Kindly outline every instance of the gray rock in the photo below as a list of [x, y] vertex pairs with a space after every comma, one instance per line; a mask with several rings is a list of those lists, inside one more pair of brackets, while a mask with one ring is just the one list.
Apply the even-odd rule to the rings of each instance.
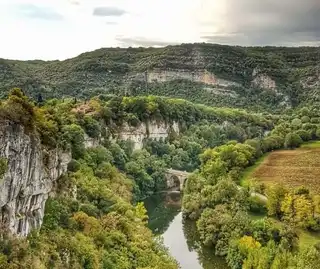
[[12, 233], [21, 236], [26, 236], [31, 230], [40, 228], [43, 220], [45, 205], [47, 199], [53, 187], [54, 183], [61, 175], [67, 171], [67, 165], [71, 159], [71, 154], [63, 152], [59, 149], [48, 150], [41, 145], [41, 141], [36, 135], [26, 134], [23, 127], [9, 122], [5, 122], [0, 125], [0, 156], [7, 159], [8, 164], [8, 168], [4, 176], [0, 180], [0, 222], [3, 229], [7, 229]]

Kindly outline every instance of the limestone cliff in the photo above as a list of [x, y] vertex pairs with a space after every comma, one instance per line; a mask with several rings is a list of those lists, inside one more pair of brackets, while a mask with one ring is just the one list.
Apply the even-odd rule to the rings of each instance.
[[212, 73], [204, 69], [202, 70], [197, 70], [192, 72], [187, 70], [166, 70], [154, 69], [156, 70], [148, 71], [147, 76], [148, 82], [163, 82], [170, 81], [178, 79], [183, 79], [190, 80], [194, 82], [198, 82], [213, 86], [222, 86], [226, 87], [231, 86], [239, 86], [239, 84], [235, 82], [221, 79], [216, 76]]
[[26, 134], [23, 127], [9, 122], [5, 122], [0, 124], [0, 157], [7, 160], [7, 168], [5, 174], [0, 180], [0, 209], [1, 207], [0, 222], [3, 229], [7, 229], [14, 234], [25, 236], [33, 229], [40, 228], [44, 215], [45, 203], [53, 187], [54, 183], [61, 175], [67, 171], [67, 165], [72, 157], [69, 153], [65, 153], [58, 149], [47, 150], [41, 145], [41, 141], [36, 135]]
[[257, 69], [254, 69], [252, 74], [253, 78], [252, 82], [252, 86], [257, 87], [258, 87], [269, 90], [276, 90], [276, 88], [277, 86], [275, 81], [265, 74], [261, 73], [260, 74], [260, 70], [256, 68]]
[[163, 122], [151, 121], [147, 123], [143, 123], [136, 127], [129, 126], [126, 124], [122, 127], [119, 133], [117, 138], [123, 140], [129, 140], [134, 142], [134, 150], [142, 149], [144, 139], [148, 138], [156, 140], [159, 140], [160, 138], [164, 139], [168, 137], [171, 131], [173, 131], [178, 134], [179, 132], [179, 128], [178, 123], [174, 122], [173, 124], [167, 124]]

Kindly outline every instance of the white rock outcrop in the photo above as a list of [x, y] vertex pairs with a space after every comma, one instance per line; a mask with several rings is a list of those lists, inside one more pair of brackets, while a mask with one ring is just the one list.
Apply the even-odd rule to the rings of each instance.
[[256, 68], [255, 70], [254, 68], [252, 75], [254, 79], [252, 81], [252, 86], [261, 88], [271, 90], [276, 90], [276, 88], [277, 86], [275, 81], [265, 74], [261, 73], [260, 74], [260, 70]]
[[219, 78], [214, 74], [210, 72], [205, 69], [199, 69], [194, 71], [179, 69], [156, 69], [158, 68], [142, 73], [133, 73], [129, 75], [128, 80], [133, 80], [148, 81], [149, 83], [158, 82], [162, 82], [173, 81], [179, 79], [190, 80], [190, 81], [202, 83], [213, 86], [220, 86], [224, 87], [233, 86], [240, 86], [240, 84], [236, 82], [222, 79]]
[[156, 140], [160, 140], [160, 138], [164, 139], [168, 137], [170, 131], [174, 131], [175, 133], [179, 134], [179, 127], [178, 123], [174, 122], [173, 124], [167, 124], [163, 122], [158, 123], [154, 121], [149, 122], [140, 124], [138, 127], [133, 127], [126, 124], [122, 127], [118, 135], [118, 139], [125, 140], [129, 140], [134, 142], [134, 150], [138, 150], [143, 148], [143, 143], [144, 139], [148, 138]]
[[87, 150], [87, 148], [91, 148], [98, 147], [101, 143], [100, 139], [101, 140], [100, 136], [99, 138], [95, 138], [89, 137], [85, 132], [84, 137], [84, 145]]
[[61, 175], [67, 171], [67, 165], [71, 159], [71, 153], [65, 153], [58, 149], [47, 150], [42, 146], [38, 137], [26, 134], [23, 127], [9, 122], [0, 123], [0, 157], [7, 159], [7, 169], [4, 175], [0, 180], [0, 220], [1, 228], [7, 229], [14, 234], [21, 236], [25, 236], [33, 229], [40, 228], [43, 220], [45, 205], [47, 199], [53, 187], [54, 183]]
[[183, 79], [190, 80], [196, 82], [200, 82], [208, 85], [219, 86], [226, 86], [224, 87], [233, 86], [239, 86], [238, 83], [218, 78], [212, 73], [206, 70], [197, 70], [193, 72], [188, 70], [152, 70], [147, 73], [147, 76], [148, 82], [156, 82], [154, 81], [161, 82], [170, 81], [178, 79]]

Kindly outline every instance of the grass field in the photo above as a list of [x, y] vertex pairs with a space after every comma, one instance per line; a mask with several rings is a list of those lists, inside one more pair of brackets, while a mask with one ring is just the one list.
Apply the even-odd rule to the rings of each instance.
[[[316, 243], [320, 243], [320, 232], [313, 232], [301, 229], [297, 229], [296, 231], [298, 235], [299, 239], [299, 243], [298, 243], [300, 248], [306, 248], [316, 244]], [[249, 215], [250, 219], [254, 221], [262, 219], [268, 216], [265, 214], [259, 214], [249, 213]], [[268, 218], [274, 223], [276, 227], [280, 228], [281, 224], [282, 223], [278, 220], [273, 218]]]
[[309, 188], [311, 192], [320, 194], [320, 141], [304, 144], [301, 148], [293, 150], [281, 150], [272, 152], [264, 156], [253, 166], [245, 170], [242, 177], [241, 185], [244, 186], [248, 184], [249, 180], [254, 178], [266, 184], [282, 183], [289, 188], [293, 188], [303, 186]]

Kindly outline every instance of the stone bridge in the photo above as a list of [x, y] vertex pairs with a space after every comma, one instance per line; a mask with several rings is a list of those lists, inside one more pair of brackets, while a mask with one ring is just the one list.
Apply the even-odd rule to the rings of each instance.
[[177, 187], [178, 187], [179, 190], [183, 190], [184, 185], [186, 180], [190, 174], [189, 172], [171, 169], [168, 169], [166, 173], [166, 176], [167, 188], [170, 189]]

